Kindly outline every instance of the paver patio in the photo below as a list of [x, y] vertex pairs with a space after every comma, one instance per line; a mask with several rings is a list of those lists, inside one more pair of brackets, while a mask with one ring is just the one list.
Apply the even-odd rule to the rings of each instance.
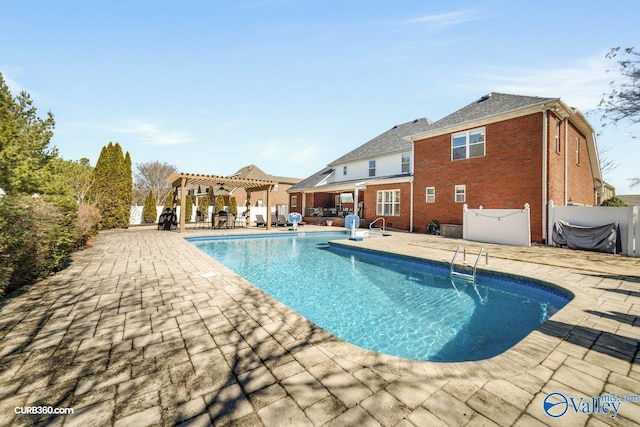
[[[561, 285], [576, 294], [572, 302], [516, 346], [491, 360], [451, 364], [409, 361], [364, 350], [333, 337], [195, 248], [179, 234], [142, 228], [101, 233], [90, 248], [75, 253], [70, 267], [10, 298], [0, 305], [0, 425], [128, 426], [165, 425], [328, 426], [547, 425], [640, 425], [640, 402], [623, 402], [615, 419], [606, 414], [576, 414], [571, 411], [555, 419], [543, 412], [543, 402], [548, 393], [559, 392], [578, 398], [611, 393], [618, 395], [640, 395], [640, 260], [543, 248], [522, 249], [489, 245], [490, 270], [515, 273]], [[388, 237], [346, 243], [443, 261], [450, 259], [458, 241], [417, 234], [398, 233]], [[34, 407], [73, 408], [73, 415], [17, 414], [15, 408]], [[185, 235], [215, 234], [219, 231], [191, 230]], [[468, 243], [472, 253], [478, 244]]]

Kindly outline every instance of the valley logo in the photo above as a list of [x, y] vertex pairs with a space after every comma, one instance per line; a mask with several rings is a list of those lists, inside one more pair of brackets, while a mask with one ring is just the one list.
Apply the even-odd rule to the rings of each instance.
[[611, 418], [615, 418], [623, 402], [636, 402], [640, 401], [639, 395], [625, 395], [617, 396], [613, 394], [607, 394], [588, 398], [586, 397], [568, 397], [559, 392], [554, 392], [547, 395], [543, 402], [543, 407], [544, 411], [549, 417], [556, 418], [562, 417], [568, 412], [578, 414], [600, 414], [607, 415]]

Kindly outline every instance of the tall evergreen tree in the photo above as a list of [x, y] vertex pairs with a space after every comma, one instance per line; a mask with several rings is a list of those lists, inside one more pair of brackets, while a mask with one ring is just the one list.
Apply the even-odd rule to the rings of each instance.
[[52, 159], [57, 157], [57, 149], [49, 147], [55, 124], [53, 114], [49, 112], [46, 119], [42, 119], [37, 116], [37, 111], [28, 93], [22, 91], [15, 99], [11, 94], [1, 74], [0, 75], [0, 187], [10, 194], [30, 194], [42, 191], [42, 187], [47, 181], [47, 165]]
[[128, 228], [130, 209], [132, 198], [131, 162], [128, 151], [125, 157], [119, 143], [110, 143], [103, 148], [94, 170], [94, 184], [92, 188], [91, 195], [101, 213], [100, 225], [102, 229], [119, 228]]
[[144, 223], [155, 223], [157, 218], [157, 211], [155, 197], [153, 193], [153, 190], [149, 190], [149, 192], [146, 197], [143, 209], [143, 215], [142, 215]]

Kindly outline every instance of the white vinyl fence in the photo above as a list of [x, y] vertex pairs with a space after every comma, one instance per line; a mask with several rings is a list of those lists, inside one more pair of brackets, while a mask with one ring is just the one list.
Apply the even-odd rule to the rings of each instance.
[[529, 205], [525, 204], [524, 208], [518, 209], [469, 209], [465, 204], [463, 208], [463, 239], [482, 242], [512, 245], [517, 246], [530, 246], [531, 242], [530, 211]]
[[552, 200], [549, 202], [548, 229], [548, 240], [550, 245], [554, 245], [551, 238], [553, 226], [557, 220], [562, 220], [573, 225], [591, 227], [611, 224], [617, 222], [619, 226], [622, 250], [622, 253], [631, 256], [640, 257], [640, 206], [615, 207], [589, 206], [555, 206]]

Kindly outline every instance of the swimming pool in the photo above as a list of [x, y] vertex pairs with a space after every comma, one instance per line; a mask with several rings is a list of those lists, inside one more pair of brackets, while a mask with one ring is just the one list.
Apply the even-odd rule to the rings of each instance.
[[476, 284], [450, 279], [447, 265], [350, 249], [328, 244], [329, 240], [348, 238], [344, 233], [307, 233], [303, 235], [254, 236], [239, 238], [193, 238], [188, 240], [197, 247], [305, 317], [338, 337], [358, 346], [378, 352], [415, 360], [447, 362], [480, 360], [498, 355], [513, 346], [565, 305], [572, 297], [557, 289], [519, 278], [478, 273]]

